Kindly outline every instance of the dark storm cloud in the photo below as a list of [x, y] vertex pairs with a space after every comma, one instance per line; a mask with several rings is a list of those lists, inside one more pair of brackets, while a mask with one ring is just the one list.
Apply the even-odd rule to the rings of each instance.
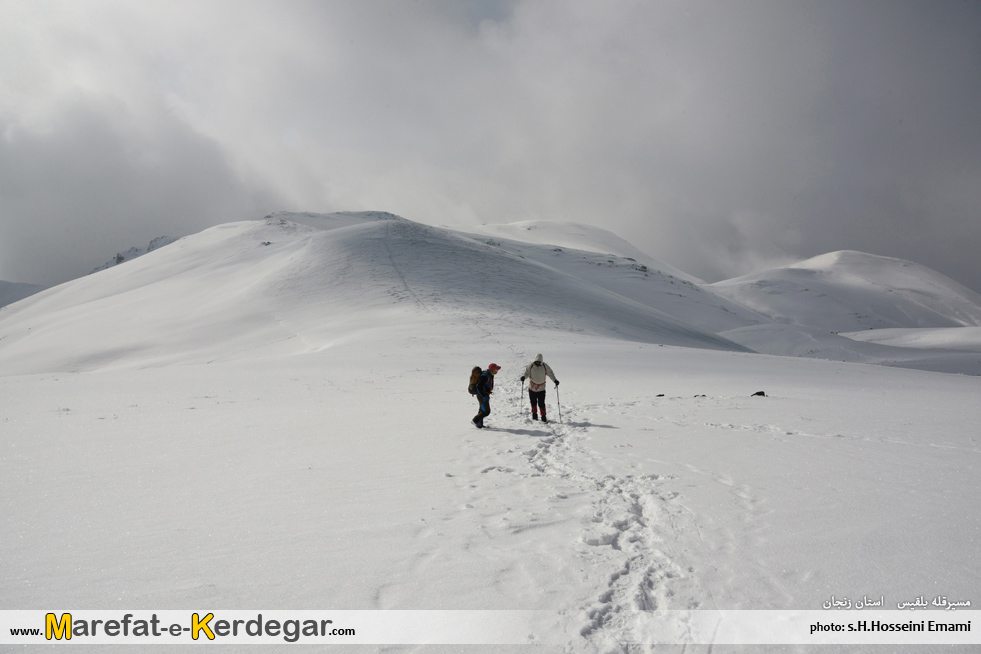
[[0, 276], [35, 281], [39, 263], [70, 248], [56, 244], [62, 233], [97, 250], [109, 235], [121, 235], [107, 254], [163, 233], [188, 233], [219, 221], [253, 217], [268, 209], [384, 209], [436, 225], [547, 219], [587, 222], [611, 229], [654, 255], [695, 275], [715, 279], [838, 249], [858, 249], [922, 262], [979, 289], [981, 138], [979, 134], [979, 5], [959, 2], [675, 2], [541, 0], [378, 2], [341, 1], [116, 3], [0, 2], [0, 10], [19, 19], [0, 28], [0, 194]]
[[800, 254], [812, 254], [835, 249], [857, 249], [915, 260], [951, 275], [981, 290], [981, 275], [974, 253], [981, 241], [981, 157], [981, 122], [976, 118], [981, 96], [981, 83], [968, 72], [981, 62], [981, 6], [964, 3], [932, 3], [827, 3], [815, 17], [827, 41], [826, 81], [807, 114], [809, 126], [819, 137], [810, 156], [822, 165], [808, 178], [808, 184], [794, 195], [785, 217], [801, 234]]
[[82, 102], [66, 107], [65, 115], [41, 135], [7, 128], [0, 154], [0, 260], [7, 277], [28, 278], [39, 284], [52, 284], [90, 272], [98, 263], [133, 245], [145, 245], [158, 235], [182, 235], [216, 224], [261, 215], [262, 206], [276, 206], [273, 200], [242, 184], [215, 145], [179, 124], [162, 118], [151, 133], [134, 133], [118, 123], [124, 114], [100, 106]]
[[0, 29], [1, 96], [0, 101], [0, 278], [52, 285], [86, 273], [128, 247], [145, 245], [158, 235], [180, 236], [223, 222], [261, 216], [261, 212], [282, 204], [260, 179], [249, 179], [215, 140], [199, 132], [176, 111], [164, 89], [153, 87], [161, 75], [145, 52], [130, 46], [144, 37], [104, 10], [107, 4], [0, 3], [6, 21]]

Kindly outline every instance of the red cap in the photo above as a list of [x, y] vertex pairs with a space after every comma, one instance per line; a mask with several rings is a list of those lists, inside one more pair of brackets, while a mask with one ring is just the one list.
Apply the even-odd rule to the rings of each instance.
[[502, 368], [495, 363], [492, 363], [488, 366], [488, 370], [499, 370]]

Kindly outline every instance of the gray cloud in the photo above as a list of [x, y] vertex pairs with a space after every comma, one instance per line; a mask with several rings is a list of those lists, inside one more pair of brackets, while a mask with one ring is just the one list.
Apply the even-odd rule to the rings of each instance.
[[117, 122], [125, 115], [89, 101], [67, 106], [65, 114], [43, 134], [27, 133], [7, 127], [0, 156], [0, 259], [4, 277], [51, 285], [84, 274], [130, 245], [144, 245], [158, 235], [184, 235], [214, 224], [263, 215], [260, 211], [279, 204], [238, 178], [217, 146], [184, 126], [162, 118], [151, 131], [134, 132]]
[[43, 2], [0, 4], [0, 11], [14, 19], [0, 26], [0, 187], [0, 277], [39, 282], [69, 275], [68, 254], [88, 266], [103, 242], [122, 249], [163, 233], [186, 233], [220, 221], [249, 218], [272, 209], [383, 209], [436, 225], [548, 218], [605, 226], [675, 266], [712, 280], [837, 249], [857, 249], [919, 261], [981, 290], [979, 191], [981, 187], [981, 127], [978, 122], [981, 7], [957, 2], [601, 2], [557, 0], [375, 2], [333, 1], [119, 3]]

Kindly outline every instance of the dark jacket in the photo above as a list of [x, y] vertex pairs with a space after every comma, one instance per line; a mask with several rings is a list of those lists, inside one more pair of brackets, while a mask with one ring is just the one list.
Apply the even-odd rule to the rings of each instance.
[[476, 386], [476, 394], [481, 397], [488, 397], [493, 390], [494, 384], [494, 376], [487, 370], [483, 370], [478, 379]]

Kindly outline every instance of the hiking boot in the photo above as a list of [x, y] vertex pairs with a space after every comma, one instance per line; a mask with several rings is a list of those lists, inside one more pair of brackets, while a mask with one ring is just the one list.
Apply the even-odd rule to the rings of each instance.
[[541, 417], [541, 421], [544, 423], [548, 423], [548, 420], [544, 415]]
[[532, 419], [536, 421], [540, 419], [539, 418], [537, 414], [532, 414]]
[[472, 423], [478, 428], [483, 428], [483, 426], [482, 422], [478, 422], [476, 418], [472, 420]]

